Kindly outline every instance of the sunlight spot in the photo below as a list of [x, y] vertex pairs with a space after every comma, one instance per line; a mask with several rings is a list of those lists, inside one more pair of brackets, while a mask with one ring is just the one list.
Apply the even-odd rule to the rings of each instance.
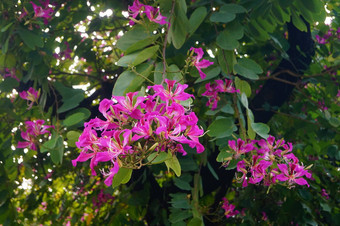
[[130, 17], [129, 16], [129, 12], [127, 11], [122, 11], [122, 15], [126, 18]]

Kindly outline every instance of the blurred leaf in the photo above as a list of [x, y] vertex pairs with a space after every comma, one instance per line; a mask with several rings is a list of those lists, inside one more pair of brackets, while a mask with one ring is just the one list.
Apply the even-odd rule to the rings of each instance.
[[246, 78], [250, 79], [255, 80], [259, 78], [258, 75], [259, 74], [263, 73], [263, 71], [261, 67], [254, 61], [250, 59], [244, 58], [240, 59], [239, 59], [236, 65], [234, 65], [234, 68], [236, 72]]
[[19, 29], [18, 32], [20, 36], [26, 45], [30, 48], [34, 50], [37, 47], [42, 47], [44, 46], [44, 42], [42, 40], [40, 36], [35, 33], [32, 32], [25, 29]]
[[207, 14], [207, 11], [205, 7], [198, 7], [200, 8], [196, 8], [195, 10], [191, 15], [189, 21], [190, 26], [189, 33], [192, 34], [193, 34], [204, 20]]
[[270, 130], [269, 126], [263, 123], [251, 123], [251, 126], [254, 131], [263, 138], [266, 139], [267, 139], [269, 135], [268, 134]]
[[171, 152], [165, 153], [167, 152], [162, 152], [158, 153], [153, 153], [147, 157], [148, 161], [152, 163], [153, 164], [157, 164], [162, 163], [167, 160], [172, 158]]

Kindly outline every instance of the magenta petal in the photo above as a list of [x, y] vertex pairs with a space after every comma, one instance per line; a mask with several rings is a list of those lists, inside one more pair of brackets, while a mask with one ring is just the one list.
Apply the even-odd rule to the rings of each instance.
[[111, 186], [112, 185], [112, 181], [114, 176], [119, 170], [119, 164], [116, 162], [114, 162], [114, 166], [115, 167], [111, 168], [109, 176], [105, 179], [104, 183], [108, 186]]
[[29, 146], [30, 144], [30, 142], [21, 142], [19, 141], [17, 145], [17, 148], [25, 148]]
[[294, 180], [294, 182], [300, 185], [307, 185], [309, 188], [309, 185], [307, 181], [305, 179], [301, 178], [298, 178]]
[[290, 179], [282, 174], [280, 174], [276, 176], [276, 180], [277, 179], [280, 181], [288, 181], [286, 180]]
[[81, 152], [78, 157], [74, 160], [72, 160], [73, 167], [74, 166], [76, 166], [77, 162], [84, 162], [91, 158], [96, 154], [94, 153], [89, 153]]

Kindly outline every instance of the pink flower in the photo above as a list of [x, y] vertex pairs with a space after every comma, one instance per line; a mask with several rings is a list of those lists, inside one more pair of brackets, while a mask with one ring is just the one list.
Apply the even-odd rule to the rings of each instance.
[[276, 179], [283, 182], [288, 181], [289, 185], [291, 185], [294, 183], [301, 185], [307, 185], [309, 188], [309, 186], [308, 182], [301, 176], [306, 176], [307, 178], [311, 178], [311, 174], [307, 171], [309, 170], [305, 170], [304, 167], [294, 163], [288, 163], [288, 166], [285, 164], [279, 164], [277, 165], [279, 169], [280, 169], [282, 173], [276, 176]]
[[204, 54], [202, 48], [196, 48], [192, 47], [191, 46], [190, 51], [194, 51], [194, 53], [198, 54], [195, 56], [193, 56], [192, 65], [196, 67], [199, 72], [201, 78], [204, 79], [206, 76], [207, 75], [203, 72], [202, 72], [201, 68], [206, 68], [213, 64], [214, 63], [207, 60], [203, 59], [202, 58]]
[[159, 85], [149, 86], [148, 89], [153, 89], [155, 92], [154, 96], [159, 96], [161, 100], [167, 102], [165, 103], [169, 103], [169, 101], [173, 102], [180, 101], [184, 101], [190, 98], [190, 97], [194, 97], [193, 95], [185, 93], [184, 90], [189, 86], [185, 84], [184, 85], [177, 83], [177, 85], [174, 91], [173, 92], [174, 85], [175, 87], [176, 82], [175, 80], [171, 80], [165, 79], [165, 83], [167, 84], [167, 89], [164, 89], [162, 85]]
[[38, 139], [36, 137], [43, 134], [48, 133], [50, 136], [50, 131], [47, 130], [54, 127], [55, 126], [42, 125], [46, 122], [43, 120], [36, 120], [34, 121], [27, 121], [25, 122], [26, 126], [26, 131], [24, 132], [23, 130], [21, 133], [22, 138], [27, 141], [22, 142], [18, 142], [17, 147], [18, 148], [25, 148], [27, 147], [33, 150], [37, 150], [36, 144]]
[[222, 199], [223, 201], [222, 209], [224, 209], [226, 218], [229, 218], [237, 215], [238, 213], [239, 215], [239, 211], [238, 210], [234, 210], [235, 208], [236, 207], [232, 204], [229, 204], [229, 202], [225, 197]]
[[5, 68], [5, 75], [4, 73], [3, 78], [5, 78], [9, 77], [13, 78], [19, 82], [21, 81], [16, 77], [16, 70], [15, 68], [9, 69], [10, 68]]
[[43, 4], [40, 0], [39, 2], [43, 5], [45, 9], [44, 9], [40, 6], [38, 6], [34, 3], [32, 1], [30, 2], [32, 5], [35, 13], [35, 17], [39, 17], [49, 19], [51, 18], [51, 14], [53, 13], [53, 9], [49, 8], [48, 9], [49, 0], [48, 0], [44, 3]]
[[[166, 24], [170, 25], [170, 23], [166, 21], [167, 17], [161, 15], [160, 10], [159, 8], [155, 8], [151, 6], [142, 4], [137, 0], [135, 0], [132, 6], [128, 6], [128, 9], [130, 13], [130, 17], [134, 18], [135, 20], [138, 15], [138, 14], [142, 15], [145, 13], [148, 19], [153, 22], [163, 25]], [[130, 25], [134, 25], [135, 21], [131, 20], [129, 22]]]
[[205, 86], [206, 90], [203, 94], [202, 92], [202, 96], [207, 96], [209, 99], [206, 105], [207, 106], [211, 106], [211, 109], [214, 110], [217, 108], [218, 101], [220, 100], [219, 93], [231, 93], [240, 92], [240, 91], [235, 89], [232, 85], [232, 81], [230, 80], [225, 79], [225, 84], [223, 80], [215, 80], [215, 83], [212, 84], [208, 83]]
[[28, 106], [29, 106], [27, 110], [31, 109], [35, 101], [36, 102], [37, 102], [40, 95], [40, 91], [41, 90], [37, 91], [33, 88], [31, 87], [27, 90], [29, 91], [23, 91], [19, 93], [19, 96], [23, 99], [27, 100], [27, 102]]
[[155, 8], [151, 6], [147, 6], [146, 4], [145, 9], [145, 13], [147, 16], [149, 20], [162, 25], [166, 24], [170, 25], [170, 23], [166, 21], [167, 17], [163, 16], [160, 14], [160, 10], [159, 8]]
[[238, 159], [241, 155], [246, 153], [252, 151], [254, 148], [253, 144], [249, 143], [248, 144], [246, 143], [241, 139], [237, 139], [237, 145], [235, 141], [236, 140], [229, 140], [228, 143], [229, 147], [234, 151], [237, 153], [234, 156], [235, 159]]
[[321, 195], [327, 199], [329, 199], [329, 195], [325, 189], [322, 189], [321, 191]]

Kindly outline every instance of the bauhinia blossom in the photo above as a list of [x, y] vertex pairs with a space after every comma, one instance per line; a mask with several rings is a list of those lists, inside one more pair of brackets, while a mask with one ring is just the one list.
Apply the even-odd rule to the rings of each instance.
[[227, 218], [233, 217], [237, 215], [238, 213], [239, 215], [239, 211], [237, 210], [235, 210], [235, 206], [232, 204], [230, 204], [228, 200], [224, 197], [223, 197], [222, 201], [223, 199], [222, 210], [223, 208], [225, 212], [224, 214], [226, 217]]
[[42, 6], [39, 6], [35, 4], [35, 3], [31, 1], [32, 6], [35, 13], [35, 15], [33, 16], [37, 17], [44, 18], [44, 20], [45, 26], [48, 22], [48, 19], [51, 19], [52, 15], [54, 11], [53, 9], [49, 7], [49, 0], [43, 1], [39, 0], [39, 1]]
[[204, 53], [202, 49], [203, 48], [196, 48], [192, 47], [191, 46], [190, 51], [193, 51], [196, 55], [197, 56], [192, 56], [191, 64], [196, 67], [199, 72], [200, 77], [203, 79], [207, 76], [206, 75], [202, 70], [202, 68], [206, 68], [213, 64], [214, 63], [207, 60], [203, 59], [202, 60]]
[[217, 108], [218, 100], [219, 102], [220, 98], [219, 94], [222, 93], [233, 93], [237, 92], [239, 93], [240, 91], [234, 88], [231, 80], [225, 79], [224, 81], [222, 80], [215, 80], [215, 82], [211, 84], [212, 83], [208, 83], [205, 85], [206, 91], [201, 95], [209, 98], [209, 99], [206, 105], [207, 106], [211, 106], [211, 109], [214, 110]]
[[305, 185], [309, 186], [308, 181], [302, 177], [311, 178], [311, 173], [304, 166], [299, 163], [299, 160], [292, 152], [293, 147], [291, 143], [287, 143], [282, 139], [276, 140], [273, 136], [269, 136], [265, 141], [265, 139], [249, 141], [246, 142], [240, 139], [237, 140], [237, 144], [234, 140], [229, 141], [229, 148], [228, 152], [232, 154], [232, 157], [226, 158], [223, 163], [224, 166], [228, 166], [231, 160], [237, 161], [237, 172], [242, 174], [238, 178], [238, 182], [242, 183], [243, 187], [247, 187], [249, 183], [254, 184], [262, 184], [266, 186], [269, 186], [273, 184], [280, 183], [289, 187], [293, 187], [295, 185]]
[[38, 100], [40, 95], [40, 90], [38, 91], [37, 92], [34, 88], [30, 87], [27, 91], [23, 91], [19, 93], [19, 95], [22, 99], [27, 100], [27, 103], [29, 107], [28, 106], [28, 110], [31, 109], [34, 103], [37, 103]]
[[197, 126], [198, 119], [195, 114], [181, 105], [181, 101], [185, 101], [193, 96], [183, 91], [188, 87], [174, 81], [165, 79], [166, 89], [161, 85], [156, 85], [147, 87], [153, 95], [142, 96], [138, 96], [138, 92], [128, 93], [124, 96], [113, 96], [112, 99], [105, 99], [100, 102], [99, 106], [99, 110], [103, 115], [104, 120], [98, 118], [92, 119], [84, 125], [84, 130], [76, 144], [78, 148], [82, 150], [78, 157], [71, 162], [75, 167], [78, 162], [84, 162], [90, 159], [90, 167], [93, 175], [96, 174], [95, 168], [99, 163], [108, 162], [110, 166], [109, 171], [101, 171], [106, 178], [104, 182], [107, 186], [110, 186], [115, 175], [121, 167], [139, 168], [146, 163], [153, 160], [147, 157], [155, 153], [156, 156], [164, 152], [170, 155], [177, 153], [187, 154], [182, 145], [186, 144], [200, 153], [204, 151], [204, 147], [199, 141], [199, 137], [203, 135], [204, 131]]
[[25, 148], [27, 147], [33, 150], [37, 150], [37, 146], [36, 145], [38, 142], [38, 136], [41, 135], [48, 133], [49, 136], [51, 132], [47, 130], [54, 127], [55, 126], [44, 125], [45, 121], [40, 119], [39, 120], [31, 121], [26, 121], [25, 123], [26, 127], [26, 131], [21, 131], [21, 135], [22, 137], [25, 141], [23, 142], [19, 141], [17, 145], [17, 148]]
[[151, 21], [162, 25], [166, 24], [170, 25], [170, 23], [166, 21], [167, 17], [161, 15], [160, 10], [159, 8], [155, 8], [151, 6], [142, 4], [137, 0], [133, 1], [133, 5], [128, 7], [129, 13], [131, 18], [133, 18], [133, 20], [130, 20], [129, 23], [130, 25], [134, 25], [135, 22], [134, 21], [138, 15], [143, 16], [141, 15], [146, 14], [147, 18]]

